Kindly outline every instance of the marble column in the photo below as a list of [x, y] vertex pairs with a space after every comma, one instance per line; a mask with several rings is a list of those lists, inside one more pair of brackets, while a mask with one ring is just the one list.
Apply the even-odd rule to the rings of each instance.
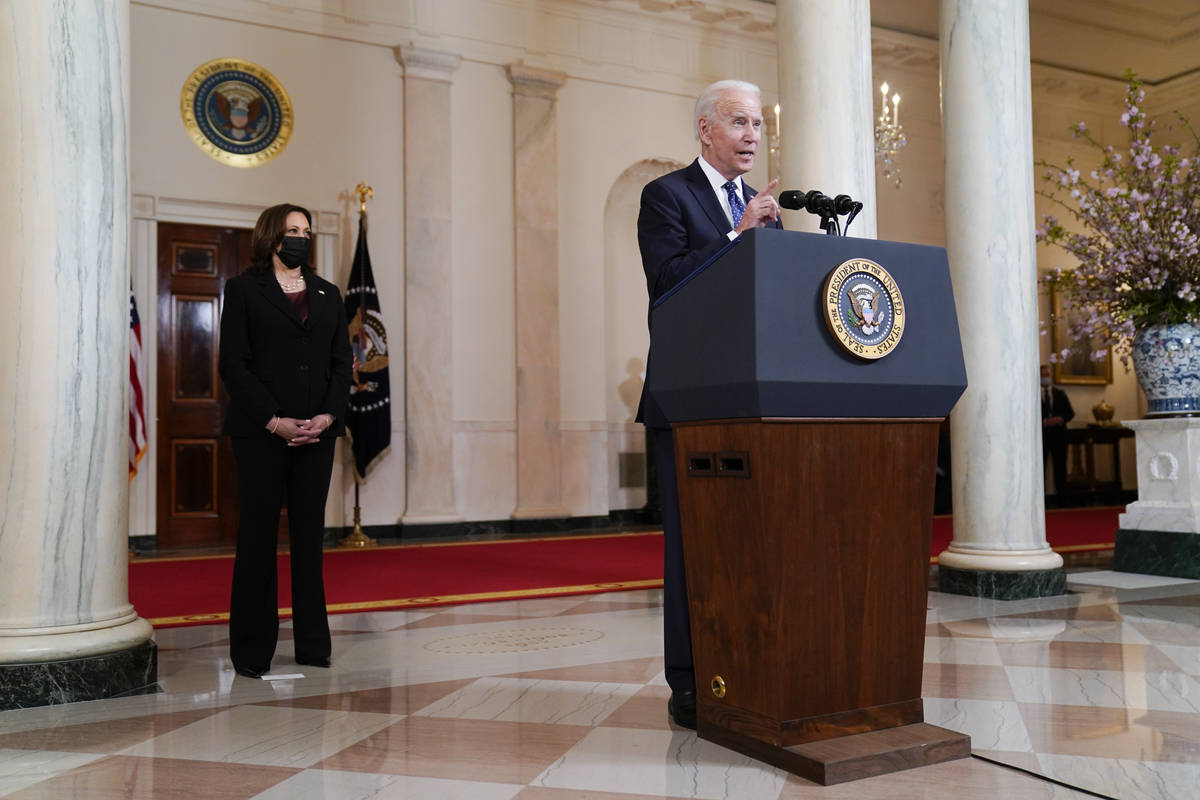
[[1200, 580], [1200, 418], [1160, 418], [1122, 422], [1136, 432], [1138, 500], [1128, 506], [1120, 516], [1114, 551], [1114, 570]]
[[0, 710], [155, 690], [156, 657], [151, 628], [131, 607], [127, 587], [129, 258], [129, 0], [100, 0], [86, 4], [9, 3], [0, 23], [0, 169], [7, 187], [0, 195], [0, 269], [8, 298], [0, 326], [0, 473], [4, 494], [0, 513]]
[[940, 0], [940, 35], [946, 201], [946, 239], [969, 385], [951, 415], [954, 540], [939, 558], [941, 590], [1004, 599], [1064, 593], [1063, 560], [1046, 545], [1038, 376], [1038, 312], [1036, 279], [1028, 6], [1026, 0]]
[[[870, 0], [846, 0], [833, 4], [819, 0], [777, 0], [776, 25], [782, 167], [777, 191], [817, 189], [830, 196], [848, 194], [865, 205], [849, 230], [856, 237], [876, 238], [876, 215], [870, 20]], [[784, 211], [785, 228], [819, 233], [818, 217], [802, 211]]]
[[460, 56], [409, 46], [398, 46], [393, 53], [403, 67], [405, 299], [406, 510], [401, 520], [404, 526], [462, 521], [456, 509], [454, 486], [452, 338], [449, 331], [452, 318], [452, 274], [451, 153], [452, 121], [450, 95], [451, 79], [460, 62]]
[[516, 63], [508, 65], [508, 75], [513, 86], [516, 313], [517, 504], [511, 516], [516, 519], [568, 517], [561, 495], [561, 437], [558, 272], [558, 225], [556, 93], [566, 79], [566, 74]]

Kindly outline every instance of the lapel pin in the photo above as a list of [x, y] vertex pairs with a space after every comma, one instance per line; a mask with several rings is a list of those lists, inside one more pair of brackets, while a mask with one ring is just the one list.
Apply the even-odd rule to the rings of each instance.
[[322, 295], [323, 295], [326, 293], [322, 290], [318, 289], [318, 293]]

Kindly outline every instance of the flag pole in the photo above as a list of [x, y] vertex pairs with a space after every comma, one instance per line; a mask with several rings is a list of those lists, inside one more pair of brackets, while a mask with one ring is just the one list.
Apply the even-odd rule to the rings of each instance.
[[[356, 465], [351, 465], [354, 472], [354, 493], [353, 528], [351, 533], [340, 541], [341, 547], [368, 547], [377, 545], [377, 541], [364, 533], [361, 526], [360, 483]], [[367, 222], [366, 199], [373, 196], [373, 188], [360, 181], [355, 188], [360, 200], [360, 237], [365, 231]], [[360, 273], [359, 310], [365, 315], [365, 270]]]

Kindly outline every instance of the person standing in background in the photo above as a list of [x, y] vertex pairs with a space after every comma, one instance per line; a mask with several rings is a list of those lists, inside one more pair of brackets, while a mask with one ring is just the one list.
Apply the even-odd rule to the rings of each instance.
[[331, 639], [327, 620], [322, 568], [325, 505], [331, 478], [335, 439], [344, 433], [344, 411], [348, 400], [352, 358], [343, 303], [337, 287], [317, 276], [309, 266], [312, 240], [311, 214], [301, 206], [282, 204], [266, 209], [259, 217], [252, 235], [252, 263], [246, 271], [225, 283], [220, 332], [219, 371], [231, 402], [222, 432], [232, 437], [237, 473], [239, 519], [230, 611], [230, 656], [237, 674], [257, 679], [269, 670], [278, 640], [277, 535], [282, 505], [288, 508], [295, 657], [297, 664], [331, 667]]
[[1076, 416], [1066, 393], [1052, 385], [1050, 366], [1043, 363], [1040, 368], [1043, 456], [1043, 463], [1048, 455], [1052, 463], [1055, 494], [1060, 498], [1067, 493], [1067, 456], [1066, 425]]

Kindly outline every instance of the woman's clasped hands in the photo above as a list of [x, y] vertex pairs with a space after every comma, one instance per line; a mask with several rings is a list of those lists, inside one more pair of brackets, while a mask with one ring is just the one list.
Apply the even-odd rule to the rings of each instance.
[[299, 419], [288, 417], [276, 417], [268, 427], [269, 431], [287, 441], [289, 447], [300, 446], [317, 442], [321, 433], [332, 425], [334, 419], [328, 414], [320, 414], [310, 419]]

